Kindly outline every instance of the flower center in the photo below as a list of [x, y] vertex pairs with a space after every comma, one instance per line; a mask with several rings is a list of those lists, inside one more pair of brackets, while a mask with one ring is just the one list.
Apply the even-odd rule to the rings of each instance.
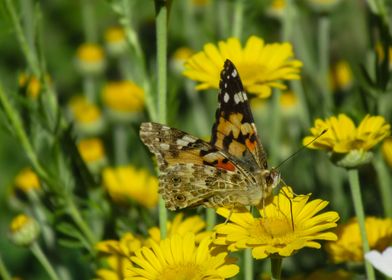
[[193, 263], [185, 263], [181, 264], [180, 264], [169, 266], [165, 268], [160, 276], [160, 279], [165, 280], [177, 279], [180, 280], [201, 280], [202, 278], [202, 273], [201, 268], [197, 265]]
[[289, 218], [282, 216], [276, 216], [272, 217], [269, 217], [258, 219], [252, 229], [254, 232], [249, 235], [258, 236], [259, 238], [264, 240], [269, 239], [268, 243], [269, 242], [273, 242], [275, 244], [290, 242], [295, 237], [296, 233]]

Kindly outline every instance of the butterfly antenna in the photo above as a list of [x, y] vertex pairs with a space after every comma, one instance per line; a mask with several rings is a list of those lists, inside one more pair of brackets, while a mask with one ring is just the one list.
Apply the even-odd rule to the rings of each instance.
[[324, 129], [323, 131], [308, 143], [300, 148], [290, 156], [284, 160], [276, 167], [273, 169], [277, 169], [276, 170], [286, 162], [297, 155], [299, 153], [304, 149], [310, 145], [323, 135], [328, 131], [328, 129]]

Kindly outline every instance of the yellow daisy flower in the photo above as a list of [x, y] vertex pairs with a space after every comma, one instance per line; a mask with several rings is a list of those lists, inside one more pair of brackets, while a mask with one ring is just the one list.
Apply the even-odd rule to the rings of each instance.
[[125, 121], [134, 119], [144, 108], [144, 90], [134, 83], [130, 81], [119, 81], [117, 82], [111, 82], [107, 83], [103, 90], [102, 95], [102, 100], [108, 110], [110, 117], [117, 121]]
[[198, 246], [195, 242], [195, 237], [193, 233], [188, 233], [183, 236], [175, 235], [158, 243], [153, 242], [151, 248], [144, 247], [137, 252], [131, 259], [134, 265], [131, 269], [132, 275], [126, 279], [164, 280], [181, 279], [185, 280], [216, 279], [224, 279], [235, 276], [239, 271], [239, 267], [234, 264], [234, 260], [229, 258], [227, 252], [220, 252], [214, 255], [210, 250], [211, 239], [207, 237], [201, 241]]
[[305, 145], [311, 142], [315, 137], [320, 135], [323, 131], [327, 129], [327, 132], [322, 135], [318, 139], [308, 146], [308, 148], [317, 149], [324, 149], [332, 153], [330, 154], [336, 157], [336, 163], [341, 166], [346, 167], [354, 167], [368, 162], [372, 159], [372, 154], [367, 152], [368, 151], [390, 134], [390, 126], [382, 116], [374, 116], [366, 115], [357, 128], [354, 123], [349, 117], [344, 114], [339, 114], [338, 117], [333, 116], [325, 120], [317, 119], [314, 126], [310, 129], [312, 136], [308, 136], [303, 139], [303, 144]]
[[282, 18], [284, 14], [284, 10], [286, 6], [286, 4], [285, 0], [273, 0], [271, 4], [267, 9], [267, 15], [268, 15], [274, 18]]
[[387, 137], [389, 138], [385, 139], [382, 145], [382, 152], [385, 160], [392, 169], [392, 137]]
[[131, 199], [149, 208], [155, 207], [158, 201], [158, 180], [156, 177], [152, 176], [145, 170], [138, 170], [131, 166], [122, 166], [114, 168], [105, 168], [102, 175], [103, 185], [113, 200], [118, 203], [128, 203]]
[[[216, 235], [215, 244], [220, 245], [226, 245], [230, 251], [234, 251], [245, 248], [252, 248], [252, 256], [257, 259], [262, 259], [272, 255], [289, 256], [303, 247], [320, 248], [321, 246], [318, 240], [336, 240], [336, 235], [328, 230], [335, 227], [339, 217], [337, 212], [331, 211], [317, 214], [328, 205], [328, 202], [318, 199], [308, 202], [310, 195], [305, 195], [295, 196], [290, 187], [283, 187], [278, 195], [273, 198], [273, 202], [264, 207], [260, 206], [258, 208], [260, 215], [259, 219], [255, 217], [245, 208], [238, 212], [232, 213], [229, 223], [220, 224], [215, 227]], [[230, 210], [225, 208], [218, 208], [217, 213], [226, 218], [230, 216]]]
[[179, 74], [183, 72], [185, 70], [184, 65], [187, 59], [191, 57], [192, 56], [194, 52], [190, 48], [184, 47], [180, 47], [175, 51], [171, 57], [170, 62], [170, 66], [173, 71], [177, 74]]
[[27, 75], [24, 73], [20, 73], [19, 76], [19, 86], [22, 88], [26, 88], [26, 92], [27, 96], [33, 99], [37, 99], [40, 93], [41, 89], [41, 84], [40, 82], [35, 76], [31, 75]]
[[[187, 233], [191, 232], [191, 233], [195, 234], [195, 239], [197, 243], [206, 237], [211, 235], [211, 232], [204, 231], [206, 224], [204, 220], [200, 216], [196, 215], [190, 217], [184, 218], [183, 213], [178, 213], [171, 222], [169, 220], [167, 223], [167, 238], [174, 235], [178, 235], [183, 236]], [[150, 238], [146, 243], [153, 242], [159, 243], [161, 239], [160, 230], [158, 227], [153, 227], [148, 230]]]
[[118, 26], [113, 26], [115, 27], [109, 27], [106, 31], [104, 36], [105, 40], [105, 45], [107, 50], [110, 55], [114, 56], [118, 56], [124, 54], [127, 50], [127, 45], [126, 36], [123, 28]]
[[97, 44], [88, 43], [84, 43], [78, 47], [76, 54], [76, 62], [78, 70], [83, 74], [90, 75], [94, 75], [99, 74], [103, 72], [105, 68], [105, 59], [104, 52], [101, 46]]
[[24, 191], [22, 192], [27, 192], [31, 190], [38, 190], [41, 188], [39, 179], [36, 173], [30, 168], [24, 168], [19, 172], [15, 178], [14, 182], [14, 186], [19, 190]]
[[330, 72], [330, 80], [331, 86], [334, 91], [339, 90], [347, 90], [352, 87], [353, 83], [353, 75], [350, 66], [347, 61], [341, 60], [334, 65], [333, 66]]
[[[360, 232], [359, 225], [355, 217], [345, 224], [339, 225], [336, 232], [338, 237], [337, 241], [330, 242], [326, 245], [326, 249], [332, 261], [338, 263], [350, 261], [351, 262], [363, 262], [364, 256]], [[365, 225], [370, 249], [382, 252], [386, 248], [392, 244], [392, 219], [384, 219], [373, 217], [367, 217], [365, 220]]]
[[270, 96], [272, 87], [283, 89], [287, 87], [279, 80], [286, 80], [299, 79], [300, 68], [303, 64], [298, 60], [292, 58], [294, 56], [291, 44], [287, 43], [283, 43], [265, 44], [261, 38], [252, 35], [247, 41], [243, 49], [238, 39], [233, 37], [225, 41], [219, 41], [218, 47], [210, 43], [206, 44], [203, 51], [197, 53], [186, 61], [184, 75], [193, 80], [200, 82], [196, 89], [201, 90], [211, 88], [218, 88], [221, 69], [224, 63], [225, 59], [230, 59], [236, 66], [239, 72], [246, 91], [250, 93], [255, 94], [262, 98]]
[[94, 104], [89, 101], [85, 97], [81, 96], [75, 96], [70, 100], [69, 105], [69, 114], [72, 119], [75, 120], [75, 128], [78, 132], [82, 134], [93, 135], [102, 132], [105, 126], [104, 121], [102, 117], [101, 110]]
[[103, 167], [107, 165], [107, 160], [102, 140], [98, 138], [88, 138], [80, 140], [77, 146], [79, 151], [82, 158], [85, 162], [90, 170], [95, 173], [98, 173]]
[[119, 240], [108, 240], [102, 241], [96, 244], [96, 249], [101, 256], [103, 256], [103, 260], [107, 267], [100, 267], [96, 272], [96, 276], [98, 279], [109, 280], [113, 279], [114, 280], [121, 280], [128, 276], [132, 264], [129, 257], [134, 255], [136, 251], [140, 249], [143, 241], [139, 238], [135, 237], [133, 234], [128, 232]]
[[16, 245], [23, 246], [27, 246], [33, 243], [38, 237], [40, 233], [40, 228], [38, 223], [35, 219], [24, 214], [20, 214], [14, 218], [11, 222], [9, 229], [9, 236], [12, 242]]

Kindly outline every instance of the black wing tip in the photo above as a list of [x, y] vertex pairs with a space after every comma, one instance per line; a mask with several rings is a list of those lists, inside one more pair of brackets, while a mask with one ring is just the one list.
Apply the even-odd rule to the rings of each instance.
[[234, 70], [236, 70], [236, 68], [234, 64], [231, 60], [227, 59], [226, 59], [224, 63], [223, 70], [222, 72], [226, 71], [230, 71], [230, 72]]

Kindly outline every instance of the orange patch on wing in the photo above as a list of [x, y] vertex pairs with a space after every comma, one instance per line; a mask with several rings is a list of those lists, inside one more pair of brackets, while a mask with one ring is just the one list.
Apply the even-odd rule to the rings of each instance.
[[253, 141], [253, 142], [248, 139], [246, 139], [245, 144], [248, 149], [252, 152], [255, 150], [256, 146], [256, 141]]
[[215, 165], [215, 166], [219, 168], [231, 171], [234, 171], [235, 169], [235, 168], [234, 164], [229, 161], [224, 163], [221, 159], [217, 161], [219, 162]]

